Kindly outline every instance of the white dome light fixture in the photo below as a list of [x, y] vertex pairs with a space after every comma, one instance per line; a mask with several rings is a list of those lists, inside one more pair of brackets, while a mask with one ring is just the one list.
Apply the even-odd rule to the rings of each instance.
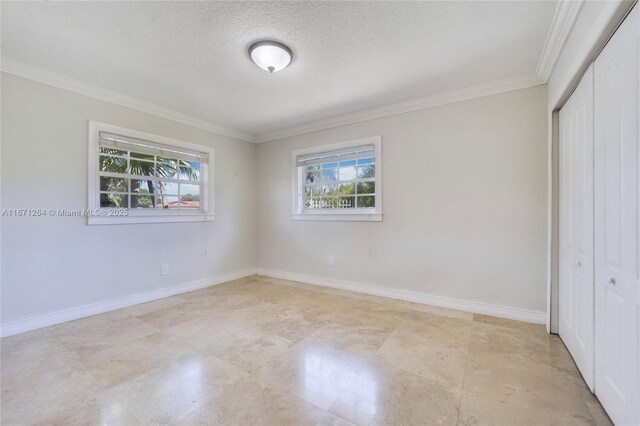
[[273, 40], [264, 40], [255, 42], [249, 47], [249, 55], [255, 64], [261, 68], [271, 73], [279, 71], [289, 65], [292, 60], [293, 56], [292, 50], [284, 44]]

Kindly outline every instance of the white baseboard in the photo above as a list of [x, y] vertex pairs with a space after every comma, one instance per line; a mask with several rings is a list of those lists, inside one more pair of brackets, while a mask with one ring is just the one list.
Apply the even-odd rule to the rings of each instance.
[[213, 276], [172, 286], [110, 300], [45, 314], [25, 319], [5, 323], [0, 325], [0, 337], [5, 337], [30, 331], [54, 325], [119, 309], [203, 288], [257, 274], [255, 268], [242, 270]]
[[546, 312], [491, 304], [480, 302], [459, 299], [410, 291], [377, 286], [369, 284], [318, 277], [295, 273], [261, 268], [257, 268], [257, 273], [264, 276], [345, 290], [401, 300], [481, 314], [538, 324], [545, 324]]

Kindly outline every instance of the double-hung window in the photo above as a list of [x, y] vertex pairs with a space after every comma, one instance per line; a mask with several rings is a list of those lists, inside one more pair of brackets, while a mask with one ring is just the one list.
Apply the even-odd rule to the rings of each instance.
[[89, 224], [206, 221], [213, 220], [213, 182], [212, 178], [213, 152], [212, 148], [96, 122], [89, 122]]
[[381, 137], [373, 137], [347, 142], [294, 151], [292, 156], [293, 166], [294, 194], [293, 219], [301, 220], [339, 220], [378, 221], [382, 220], [381, 164]]

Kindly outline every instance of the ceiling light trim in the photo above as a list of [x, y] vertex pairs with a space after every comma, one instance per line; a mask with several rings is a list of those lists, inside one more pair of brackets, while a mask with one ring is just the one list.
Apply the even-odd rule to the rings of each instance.
[[259, 143], [268, 142], [290, 137], [357, 123], [420, 110], [507, 92], [534, 87], [545, 84], [544, 80], [536, 74], [522, 76], [500, 80], [451, 91], [435, 95], [345, 114], [340, 115], [273, 132], [266, 133], [259, 136], [255, 142]]
[[163, 107], [159, 105], [104, 88], [90, 84], [15, 60], [2, 55], [0, 66], [1, 71], [10, 74], [82, 95], [164, 118], [176, 122], [247, 142], [256, 142], [258, 138], [248, 133], [232, 129], [186, 114]]
[[[264, 39], [253, 42], [248, 48], [248, 53], [249, 57], [255, 65], [264, 70], [270, 73], [278, 72], [288, 67], [293, 61], [294, 57], [292, 49], [287, 45], [281, 42], [274, 40], [268, 39]], [[265, 67], [259, 63], [259, 58], [253, 58], [253, 51], [262, 47], [274, 47], [279, 49], [289, 56], [288, 61], [285, 65], [280, 68], [276, 69], [273, 67]]]
[[560, 1], [556, 9], [552, 23], [546, 38], [544, 47], [537, 66], [536, 73], [547, 83], [560, 54], [584, 4], [584, 0], [574, 0], [572, 1]]

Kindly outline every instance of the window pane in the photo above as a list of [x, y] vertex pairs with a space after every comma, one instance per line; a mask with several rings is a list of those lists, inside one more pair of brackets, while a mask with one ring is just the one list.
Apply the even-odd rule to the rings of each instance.
[[358, 167], [358, 178], [361, 179], [375, 178], [375, 165], [371, 164], [372, 165], [367, 165]]
[[157, 156], [156, 159], [157, 162], [161, 163], [170, 164], [176, 166], [178, 162], [178, 160], [176, 159], [165, 157]]
[[339, 187], [339, 195], [348, 195], [355, 194], [355, 187], [356, 187], [355, 183], [348, 183], [346, 184], [341, 184]]
[[322, 172], [319, 170], [307, 170], [305, 173], [306, 177], [305, 178], [305, 183], [316, 183], [321, 181]]
[[327, 169], [336, 168], [338, 167], [338, 163], [336, 162], [332, 163], [328, 163], [322, 164], [322, 169]]
[[132, 158], [139, 159], [143, 159], [149, 161], [153, 161], [155, 160], [155, 156], [150, 154], [139, 153], [135, 152], [130, 152], [130, 157]]
[[358, 199], [358, 207], [361, 208], [371, 208], [375, 207], [375, 196], [359, 196]]
[[368, 158], [361, 158], [357, 160], [358, 165], [369, 164], [371, 164], [375, 162], [375, 161], [374, 157], [370, 157]]
[[155, 208], [156, 197], [146, 194], [148, 195], [131, 195], [131, 208]]
[[201, 180], [200, 179], [200, 163], [196, 162], [189, 162], [183, 161], [181, 166], [179, 168], [179, 172], [178, 179], [197, 181]]
[[352, 197], [340, 197], [338, 200], [338, 208], [355, 208], [355, 197], [351, 196]]
[[336, 208], [337, 206], [337, 198], [336, 198], [330, 197], [332, 198], [321, 198], [320, 201], [320, 208]]
[[341, 161], [340, 163], [340, 167], [351, 166], [355, 166], [356, 164], [356, 160], [349, 160], [345, 161]]
[[196, 209], [200, 208], [200, 201], [199, 197], [189, 195], [187, 196], [181, 196], [180, 199], [180, 208], [184, 209], [187, 208], [194, 208]]
[[305, 209], [309, 210], [317, 208], [315, 206], [315, 200], [312, 198], [305, 198]]
[[128, 179], [120, 178], [113, 178], [101, 176], [100, 179], [100, 190], [108, 192], [120, 192], [124, 193], [129, 192], [128, 187]]
[[317, 197], [322, 195], [323, 193], [322, 189], [323, 189], [322, 185], [311, 185], [307, 187], [307, 188], [310, 193], [311, 196], [313, 197]]
[[350, 166], [346, 167], [340, 167], [339, 170], [339, 180], [354, 180], [356, 177], [356, 167], [354, 166]]
[[156, 162], [156, 176], [163, 178], [176, 178], [177, 172], [177, 163], [174, 161], [169, 161], [165, 162]]
[[123, 156], [127, 156], [127, 151], [104, 147], [100, 147], [100, 154], [107, 154]]
[[168, 209], [175, 209], [179, 208], [178, 196], [163, 196], [161, 197], [157, 197], [157, 208]]
[[322, 188], [322, 195], [327, 196], [333, 196], [337, 195], [338, 189], [338, 185], [323, 185]]
[[155, 163], [132, 158], [130, 161], [130, 174], [134, 175], [145, 176], [154, 176]]
[[124, 208], [128, 207], [128, 194], [103, 193], [100, 193], [100, 208]]
[[180, 184], [180, 195], [184, 196], [188, 196], [197, 197], [198, 200], [200, 196], [200, 185], [190, 184]]
[[322, 172], [322, 177], [324, 181], [328, 182], [332, 181], [336, 181], [338, 178], [337, 174], [337, 170], [336, 168], [333, 168], [329, 169], [323, 169]]
[[157, 186], [156, 193], [162, 195], [178, 195], [178, 190], [179, 184], [174, 182], [157, 181]]
[[116, 157], [100, 155], [100, 171], [115, 173], [127, 173], [127, 159], [122, 157]]
[[360, 194], [375, 194], [375, 182], [361, 182], [357, 184], [357, 193]]
[[145, 180], [131, 179], [131, 192], [135, 194], [150, 194], [154, 193], [159, 192], [158, 183], [150, 180]]

